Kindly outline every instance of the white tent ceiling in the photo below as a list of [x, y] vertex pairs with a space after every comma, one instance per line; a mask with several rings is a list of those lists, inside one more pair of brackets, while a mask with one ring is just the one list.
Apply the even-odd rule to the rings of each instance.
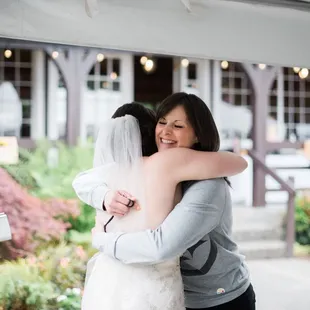
[[[52, 0], [11, 0], [9, 1], [0, 1], [0, 37], [105, 48], [204, 58], [222, 59], [284, 65], [310, 67], [310, 4], [302, 1], [284, 0], [257, 1], [253, 0], [249, 4], [238, 1], [210, 0]], [[88, 16], [85, 9], [85, 1], [89, 4], [93, 17]], [[96, 3], [98, 7], [98, 14], [96, 14]]]

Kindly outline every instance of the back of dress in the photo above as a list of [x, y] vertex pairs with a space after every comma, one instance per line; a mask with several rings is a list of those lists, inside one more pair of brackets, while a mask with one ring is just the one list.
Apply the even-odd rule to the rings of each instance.
[[[180, 310], [184, 309], [183, 287], [178, 258], [154, 265], [127, 265], [102, 253], [97, 253], [90, 261], [88, 265], [88, 276], [82, 303], [82, 310], [142, 310], [161, 309]], [[130, 116], [113, 120], [109, 128], [99, 134], [96, 145], [95, 165], [113, 163], [106, 168], [104, 179], [110, 189], [115, 190], [122, 189], [132, 194], [138, 201], [141, 206], [139, 212], [133, 208], [127, 215], [121, 217], [114, 217], [107, 227], [108, 232], [132, 232], [147, 229], [146, 213], [147, 203], [145, 197], [146, 188], [144, 162], [142, 156], [141, 136], [137, 120]], [[105, 212], [97, 211], [97, 225], [103, 225], [111, 216]]]
[[[112, 165], [106, 170], [106, 175], [105, 179], [109, 188], [114, 191], [119, 190], [123, 190], [131, 194], [135, 197], [137, 202], [136, 204], [140, 206], [139, 211], [134, 207], [130, 209], [130, 212], [124, 216], [115, 216], [111, 222], [106, 226], [107, 232], [132, 232], [147, 229], [146, 213], [147, 203], [145, 196], [145, 185], [142, 159], [132, 167], [127, 167]], [[108, 222], [111, 217], [107, 212], [97, 210], [96, 223], [96, 227], [102, 228], [104, 224]]]

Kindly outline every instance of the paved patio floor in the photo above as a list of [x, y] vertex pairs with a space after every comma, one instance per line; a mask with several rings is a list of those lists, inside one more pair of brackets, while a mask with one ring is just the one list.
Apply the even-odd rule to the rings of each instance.
[[256, 292], [257, 306], [256, 310], [310, 310], [310, 259], [303, 258], [297, 259], [281, 259], [259, 260], [248, 261], [248, 265], [250, 269], [251, 273], [252, 282]]

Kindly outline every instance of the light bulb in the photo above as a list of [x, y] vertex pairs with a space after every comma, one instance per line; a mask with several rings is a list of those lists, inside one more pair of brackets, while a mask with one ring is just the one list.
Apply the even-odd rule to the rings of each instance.
[[145, 65], [148, 59], [146, 56], [142, 56], [140, 59], [140, 61], [141, 65]]
[[118, 76], [116, 72], [112, 72], [110, 75], [110, 78], [113, 80], [117, 79]]
[[8, 49], [4, 51], [4, 55], [8, 60], [12, 55], [12, 51]]
[[105, 57], [102, 53], [98, 53], [97, 56], [97, 60], [98, 62], [102, 62], [103, 61]]
[[52, 58], [55, 59], [59, 56], [59, 52], [57, 51], [53, 51], [52, 54]]
[[153, 70], [154, 66], [154, 61], [150, 59], [148, 59], [145, 64], [144, 67], [147, 72], [151, 72]]
[[187, 68], [189, 64], [189, 60], [185, 58], [183, 60], [182, 58], [181, 65], [186, 68], [186, 66]]
[[258, 65], [259, 69], [263, 70], [266, 69], [266, 64], [260, 64]]
[[299, 72], [299, 77], [302, 79], [308, 78], [307, 77], [309, 74], [309, 70], [306, 68], [302, 68]]
[[221, 68], [225, 70], [229, 67], [229, 65], [228, 61], [222, 61], [221, 64]]

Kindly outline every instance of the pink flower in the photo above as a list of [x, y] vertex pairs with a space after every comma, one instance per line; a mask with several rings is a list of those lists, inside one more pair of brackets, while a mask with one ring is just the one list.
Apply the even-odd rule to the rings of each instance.
[[66, 257], [62, 258], [61, 258], [60, 262], [60, 266], [63, 268], [64, 268], [68, 267], [70, 260], [70, 258]]

